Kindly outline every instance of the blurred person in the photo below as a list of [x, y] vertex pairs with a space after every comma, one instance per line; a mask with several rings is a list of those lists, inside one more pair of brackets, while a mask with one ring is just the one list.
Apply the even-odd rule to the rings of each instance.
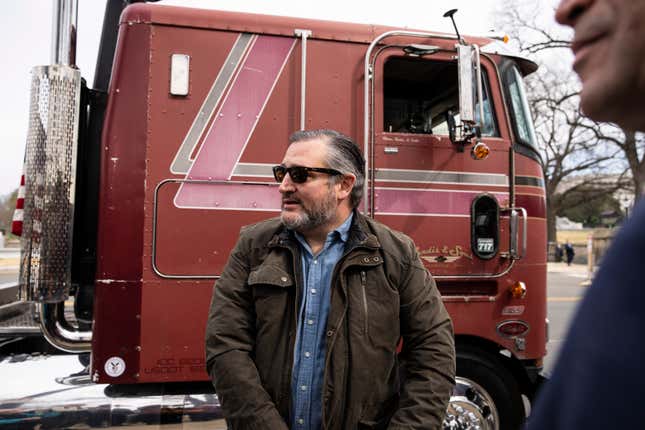
[[558, 262], [562, 262], [563, 260], [563, 256], [564, 254], [562, 245], [558, 242], [557, 241], [555, 248], [555, 261]]
[[[357, 208], [361, 200], [365, 176], [363, 155], [351, 139], [331, 129], [294, 132], [281, 164], [272, 168], [282, 196], [281, 216], [242, 228], [237, 244], [214, 290], [206, 333], [207, 369], [211, 377], [230, 429], [312, 430], [327, 429], [440, 429], [454, 383], [455, 355], [452, 325], [434, 281], [422, 263], [411, 239], [360, 213]], [[403, 349], [397, 356], [397, 347], [402, 337]]]
[[[645, 411], [637, 394], [645, 385], [642, 357], [645, 351], [642, 340], [645, 329], [645, 272], [642, 267], [645, 253], [645, 205], [641, 198], [630, 218], [616, 236], [575, 316], [550, 380], [543, 386], [527, 424], [527, 429], [627, 429], [643, 427]], [[582, 110], [594, 120], [615, 122], [625, 130], [645, 132], [645, 11], [645, 0], [563, 0], [556, 11], [556, 21], [573, 28], [575, 32], [571, 47], [575, 55], [573, 67], [583, 82], [580, 97]]]
[[564, 251], [566, 255], [566, 262], [568, 266], [570, 266], [575, 256], [575, 251], [573, 245], [569, 242], [571, 241], [567, 241], [564, 246]]

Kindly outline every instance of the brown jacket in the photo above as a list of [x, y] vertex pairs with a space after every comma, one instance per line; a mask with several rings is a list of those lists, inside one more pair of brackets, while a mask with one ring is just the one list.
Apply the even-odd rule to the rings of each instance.
[[[452, 325], [433, 280], [421, 262], [412, 241], [406, 236], [362, 215], [355, 213], [344, 255], [336, 266], [332, 281], [331, 304], [326, 328], [327, 350], [323, 391], [323, 425], [325, 429], [440, 429], [454, 381], [455, 357]], [[231, 429], [288, 429], [293, 355], [299, 301], [303, 283], [300, 255], [297, 242], [290, 232], [282, 227], [278, 218], [242, 228], [238, 242], [214, 290], [206, 333], [207, 367]], [[397, 356], [397, 345], [403, 337], [403, 350]]]

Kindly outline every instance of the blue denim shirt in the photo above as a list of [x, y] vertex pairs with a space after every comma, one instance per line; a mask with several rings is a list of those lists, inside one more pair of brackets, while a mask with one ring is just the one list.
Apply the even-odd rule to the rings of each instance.
[[291, 430], [319, 430], [322, 426], [322, 396], [326, 349], [326, 338], [325, 333], [330, 304], [331, 281], [334, 269], [343, 254], [353, 215], [351, 213], [347, 220], [335, 230], [329, 233], [322, 250], [315, 256], [303, 237], [297, 233], [295, 235], [300, 244], [304, 283], [304, 288], [300, 305], [295, 345], [291, 387], [292, 405]]

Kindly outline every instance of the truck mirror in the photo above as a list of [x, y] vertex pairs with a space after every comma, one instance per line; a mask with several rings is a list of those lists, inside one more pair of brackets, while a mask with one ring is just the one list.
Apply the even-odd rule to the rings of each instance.
[[460, 120], [464, 123], [475, 123], [475, 93], [476, 89], [473, 84], [474, 84], [475, 69], [476, 65], [475, 58], [478, 51], [471, 45], [465, 45], [459, 44], [457, 47], [458, 69], [459, 102], [460, 116]]
[[459, 106], [459, 118], [460, 124], [455, 124], [454, 115], [452, 122], [448, 121], [451, 141], [456, 144], [459, 151], [463, 151], [463, 147], [467, 144], [475, 137], [478, 141], [481, 136], [484, 115], [483, 108], [483, 94], [481, 76], [481, 70], [479, 49], [477, 45], [473, 45], [457, 44], [458, 72]]

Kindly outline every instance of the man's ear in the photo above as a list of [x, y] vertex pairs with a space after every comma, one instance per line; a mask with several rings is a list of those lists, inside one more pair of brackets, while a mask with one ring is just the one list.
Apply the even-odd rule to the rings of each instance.
[[341, 180], [336, 184], [338, 188], [337, 194], [338, 200], [343, 200], [349, 198], [354, 185], [356, 181], [355, 175], [351, 174], [344, 174]]

